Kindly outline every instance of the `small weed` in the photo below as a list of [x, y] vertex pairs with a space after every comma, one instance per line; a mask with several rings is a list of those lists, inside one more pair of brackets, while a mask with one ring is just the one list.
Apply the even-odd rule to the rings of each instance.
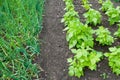
[[100, 76], [105, 80], [106, 79], [110, 76], [107, 75], [107, 73], [102, 73]]

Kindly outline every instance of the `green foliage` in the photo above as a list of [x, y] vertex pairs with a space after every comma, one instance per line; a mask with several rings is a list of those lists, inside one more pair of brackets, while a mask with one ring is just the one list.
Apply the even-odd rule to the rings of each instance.
[[[78, 13], [74, 10], [74, 7], [70, 1], [68, 4], [67, 0], [64, 2], [66, 2], [66, 6], [65, 10], [67, 11], [64, 15], [64, 17], [61, 22], [64, 22], [67, 27], [64, 29], [68, 31], [67, 32], [66, 38], [69, 43], [69, 47], [70, 49], [75, 47], [80, 48], [82, 44], [83, 45], [86, 47], [88, 46], [93, 47], [93, 43], [94, 45], [93, 40], [93, 36], [92, 38], [93, 30], [91, 28], [86, 25], [83, 25], [80, 21], [78, 17], [79, 17]], [[71, 7], [68, 7], [69, 6]]]
[[[85, 13], [84, 16], [86, 19], [86, 23], [85, 25], [81, 22], [80, 21], [78, 13], [75, 11], [73, 3], [73, 0], [64, 0], [66, 5], [65, 9], [66, 11], [63, 18], [61, 22], [65, 22], [64, 23], [66, 27], [64, 30], [65, 31], [67, 31], [66, 35], [66, 39], [69, 43], [69, 48], [74, 55], [73, 57], [68, 59], [69, 67], [69, 75], [71, 76], [75, 76], [80, 78], [80, 77], [84, 75], [84, 68], [86, 68], [86, 67], [92, 70], [96, 70], [97, 63], [99, 62], [102, 56], [102, 53], [100, 52], [98, 52], [93, 49], [92, 49], [94, 45], [94, 41], [93, 34], [95, 31], [96, 37], [96, 41], [97, 41], [104, 46], [105, 45], [112, 45], [113, 41], [114, 43], [114, 39], [111, 35], [110, 31], [102, 26], [100, 26], [98, 30], [93, 31], [93, 29], [86, 24], [92, 24], [95, 26], [101, 23], [101, 16], [100, 12], [90, 8], [88, 0], [82, 0], [83, 6], [88, 12]], [[119, 12], [120, 11], [119, 8], [114, 9], [113, 6], [113, 5], [110, 0], [106, 0], [104, 3], [102, 0], [98, 0], [100, 1], [98, 2], [102, 4], [102, 11], [106, 11], [106, 15], [107, 14], [109, 18], [110, 24], [114, 24], [115, 22], [119, 22], [120, 17]], [[114, 49], [110, 48], [110, 51], [113, 53], [106, 53], [105, 56], [109, 58], [109, 65], [113, 68], [113, 72], [117, 73], [115, 74], [120, 74], [119, 66], [119, 55], [120, 49], [118, 48]], [[120, 33], [119, 29], [118, 30], [114, 35], [116, 35], [118, 38]], [[104, 79], [108, 77], [106, 74], [102, 74], [102, 76]], [[115, 62], [115, 66], [114, 64]], [[117, 64], [118, 62], [118, 66]], [[114, 55], [116, 56], [113, 56]], [[113, 58], [115, 59], [112, 59]]]
[[83, 48], [79, 49], [75, 50], [75, 49], [71, 51], [75, 54], [74, 58], [69, 58], [68, 61], [70, 63], [69, 68], [69, 75], [72, 76], [80, 77], [84, 75], [83, 71], [85, 67], [87, 67], [92, 70], [96, 70], [96, 66], [98, 66], [95, 64], [99, 62], [101, 57], [102, 57], [102, 54], [101, 53], [96, 51], [89, 48], [85, 49], [86, 48]]
[[112, 69], [114, 73], [117, 73], [115, 74], [120, 75], [120, 48], [113, 47], [109, 48], [110, 52], [109, 54], [109, 52], [104, 55], [107, 57], [108, 57], [109, 65]]
[[120, 2], [120, 0], [115, 0], [113, 1]]
[[92, 5], [88, 3], [90, 2], [87, 0], [82, 0], [82, 4], [84, 4], [82, 6], [87, 10], [89, 10], [90, 9]]
[[78, 14], [75, 10], [74, 12], [74, 9], [72, 9], [70, 10], [64, 14], [64, 18], [60, 21], [65, 23], [65, 26], [67, 26], [71, 23], [69, 22], [76, 20], [78, 23], [79, 19], [76, 18], [80, 16]]
[[83, 14], [86, 19], [86, 23], [88, 24], [92, 24], [96, 26], [96, 25], [101, 23], [101, 16], [100, 12], [93, 9], [89, 9], [88, 12], [87, 12]]
[[118, 29], [114, 34], [116, 37], [120, 38], [120, 24], [118, 24], [119, 28]]
[[90, 9], [92, 5], [90, 4], [83, 4], [85, 5], [81, 5], [86, 9], [84, 10], [89, 10]]
[[83, 70], [85, 67], [89, 67], [92, 70], [96, 70], [96, 64], [99, 60], [100, 62], [100, 56], [101, 58], [102, 54], [96, 51], [91, 49], [90, 47], [93, 47], [94, 44], [93, 39], [94, 41], [93, 36], [93, 32], [95, 32], [91, 29], [92, 28], [87, 26], [89, 25], [85, 25], [80, 22], [78, 14], [74, 9], [74, 8], [72, 1], [73, 0], [64, 0], [66, 5], [65, 11], [66, 10], [67, 11], [64, 16], [64, 17], [61, 22], [64, 22], [66, 27], [64, 30], [65, 31], [67, 31], [66, 38], [69, 43], [69, 47], [71, 50], [73, 54], [74, 52], [74, 58], [69, 58], [68, 61], [70, 63], [69, 70], [69, 74], [70, 76], [74, 76], [81, 77], [83, 74]]
[[113, 41], [114, 43], [114, 38], [109, 34], [111, 34], [109, 30], [106, 28], [106, 29], [102, 26], [100, 26], [99, 29], [98, 29], [95, 31], [97, 36], [96, 41], [99, 41], [100, 44], [105, 45], [112, 45]]
[[82, 4], [84, 4], [82, 6], [87, 10], [89, 10], [90, 9], [92, 5], [88, 3], [90, 2], [87, 0], [82, 0]]
[[89, 1], [87, 0], [82, 0], [82, 4], [84, 5], [85, 4], [89, 4]]
[[65, 2], [66, 6], [64, 10], [68, 11], [72, 9], [73, 10], [74, 9], [74, 5], [72, 3], [73, 0], [62, 0], [66, 2], [66, 4]]
[[111, 0], [107, 0], [103, 2], [102, 5], [101, 10], [105, 12], [110, 8], [113, 8], [113, 2], [112, 4]]
[[98, 0], [98, 3], [102, 4], [103, 2], [103, 0]]
[[83, 47], [91, 46], [89, 47], [93, 47], [94, 43], [93, 42], [93, 36], [92, 38], [93, 30], [91, 28], [86, 25], [81, 24], [79, 25], [75, 24], [78, 22], [76, 21], [71, 21], [70, 24], [71, 22], [69, 30], [67, 32], [66, 38], [69, 43], [69, 48], [71, 48], [75, 47], [80, 48], [82, 44], [83, 45], [85, 46]]
[[105, 3], [104, 1], [101, 8], [103, 12], [104, 10], [106, 12], [105, 15], [106, 13], [109, 18], [108, 20], [110, 21], [110, 25], [112, 25], [117, 22], [120, 22], [120, 7], [114, 8], [113, 4], [110, 0], [106, 0]]
[[82, 4], [88, 4], [90, 2], [87, 0], [82, 0]]
[[43, 5], [44, 1], [40, 0], [33, 0], [35, 1], [29, 0], [10, 0], [12, 1], [7, 0], [3, 0], [1, 5], [0, 6], [0, 37], [1, 35], [0, 42], [0, 79], [3, 80], [32, 80], [32, 76], [33, 77], [37, 78], [38, 72], [36, 64], [34, 63], [33, 62], [35, 55], [39, 54], [39, 53], [38, 34], [41, 29], [42, 17]]
[[109, 8], [105, 14], [108, 14], [106, 15], [110, 18], [108, 20], [110, 21], [110, 25], [112, 25], [116, 22], [120, 22], [120, 7], [116, 7], [118, 8]]
[[72, 2], [74, 0], [63, 0], [67, 3], [65, 3], [66, 5], [65, 10], [68, 11], [64, 14], [64, 18], [60, 21], [65, 23], [65, 26], [68, 26], [70, 23], [70, 21], [75, 19], [79, 20], [80, 19], [76, 19], [79, 17], [78, 12], [77, 13], [74, 9], [74, 6]]

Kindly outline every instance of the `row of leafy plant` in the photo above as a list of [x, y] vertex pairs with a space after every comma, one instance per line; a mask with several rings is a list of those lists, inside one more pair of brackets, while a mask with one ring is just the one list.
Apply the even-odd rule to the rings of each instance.
[[[73, 3], [73, 0], [64, 0], [66, 6], [65, 8], [66, 14], [65, 12], [64, 17], [61, 21], [62, 23], [63, 21], [66, 27], [64, 30], [65, 31], [67, 31], [66, 36], [66, 40], [67, 40], [69, 44], [69, 48], [74, 55], [74, 56], [68, 59], [69, 65], [69, 75], [72, 76], [80, 77], [84, 75], [84, 68], [87, 67], [92, 70], [96, 70], [97, 63], [103, 58], [103, 55], [107, 56], [109, 60], [109, 66], [113, 69], [113, 73], [114, 71], [118, 76], [120, 73], [120, 68], [118, 64], [117, 64], [119, 61], [119, 54], [120, 48], [118, 47], [112, 47], [108, 49], [111, 51], [104, 54], [103, 54], [102, 52], [97, 51], [93, 49], [94, 45], [94, 40], [96, 40], [102, 46], [108, 45], [111, 46], [115, 41], [115, 39], [120, 37], [120, 28], [117, 29], [119, 30], [114, 33], [115, 37], [113, 37], [111, 33], [108, 29], [101, 25], [102, 26], [98, 26], [99, 28], [95, 30], [92, 29], [92, 27], [89, 27], [89, 24], [93, 26], [97, 26], [98, 24], [100, 25], [102, 21], [102, 16], [100, 12], [96, 10], [91, 8], [92, 5], [90, 4], [88, 0], [82, 0], [82, 5], [85, 9], [86, 11], [87, 12], [82, 15], [86, 18], [86, 22], [84, 25], [80, 20], [80, 16], [79, 18], [78, 12], [75, 11]], [[98, 1], [102, 6], [100, 10], [101, 10], [109, 17], [108, 21], [110, 22], [110, 25], [116, 24], [120, 22], [120, 11], [119, 7], [115, 8], [114, 9], [113, 3], [109, 0], [104, 1], [100, 0]], [[120, 27], [120, 24], [117, 25]], [[93, 36], [94, 35], [96, 36]]]
[[[102, 5], [101, 9], [104, 13], [105, 11], [105, 13], [108, 17], [108, 21], [110, 22], [110, 26], [111, 25], [117, 24], [118, 26], [118, 30], [113, 34], [115, 37], [116, 38], [120, 38], [120, 6], [118, 6], [115, 8], [113, 4], [110, 0], [106, 0], [106, 1], [102, 3]], [[119, 59], [120, 54], [119, 56], [120, 52], [119, 53], [120, 49], [120, 46], [118, 45], [119, 46], [110, 47], [109, 50], [111, 52], [106, 52], [105, 56], [108, 57], [109, 65], [112, 69], [114, 73], [117, 73], [115, 74], [120, 75]]]
[[38, 35], [42, 27], [41, 26], [42, 20], [42, 16], [44, 0], [6, 0], [0, 0], [0, 79], [3, 80], [34, 80], [31, 78], [37, 78], [38, 76], [39, 71], [36, 64], [33, 62], [36, 55], [40, 54], [39, 53], [40, 48], [39, 45]]

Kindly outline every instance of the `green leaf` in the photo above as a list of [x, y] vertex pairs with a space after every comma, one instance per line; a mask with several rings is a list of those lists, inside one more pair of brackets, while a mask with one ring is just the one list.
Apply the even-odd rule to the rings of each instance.
[[70, 76], [74, 76], [74, 70], [69, 70], [69, 72], [68, 72]]
[[72, 53], [76, 54], [77, 52], [77, 50], [75, 49], [71, 49]]
[[96, 70], [96, 65], [92, 65], [88, 67], [91, 69], [92, 70]]
[[117, 16], [116, 14], [112, 14], [111, 18], [112, 17], [113, 18]]
[[70, 59], [67, 59], [67, 62], [71, 63], [73, 61], [72, 58], [68, 58]]
[[72, 32], [70, 33], [66, 36], [66, 40], [68, 41], [72, 38], [73, 34]]
[[63, 31], [67, 31], [69, 28], [70, 27], [66, 27]]
[[73, 48], [77, 43], [77, 42], [78, 41], [74, 40], [70, 43], [69, 44], [69, 49]]
[[108, 49], [112, 52], [113, 52], [117, 50], [117, 48], [116, 47], [112, 47]]

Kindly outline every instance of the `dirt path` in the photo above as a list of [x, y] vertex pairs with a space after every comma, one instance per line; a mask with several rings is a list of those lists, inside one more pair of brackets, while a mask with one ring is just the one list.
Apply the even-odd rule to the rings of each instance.
[[62, 0], [46, 0], [45, 7], [44, 21], [43, 25], [44, 27], [41, 34], [40, 39], [42, 39], [41, 52], [42, 56], [41, 54], [41, 59], [42, 61], [41, 66], [44, 70], [46, 73], [46, 75], [43, 80], [66, 80], [64, 79], [65, 75], [67, 75], [66, 71], [67, 65], [66, 60], [68, 52], [67, 48], [67, 44], [65, 43], [67, 43], [65, 39], [65, 33], [63, 33], [63, 30], [62, 32], [64, 25], [60, 23], [62, 15], [63, 15], [64, 11], [63, 12], [64, 6], [64, 4]]
[[[87, 69], [85, 69], [85, 76], [80, 79], [68, 76], [68, 72], [67, 70], [68, 66], [67, 61], [66, 61], [69, 56], [70, 58], [70, 56], [67, 43], [65, 37], [66, 36], [64, 32], [63, 34], [64, 25], [60, 23], [62, 17], [64, 13], [64, 4], [63, 0], [46, 0], [45, 6], [45, 10], [43, 24], [43, 29], [40, 36], [41, 42], [41, 54], [39, 60], [38, 58], [38, 62], [40, 62], [40, 66], [42, 67], [44, 71], [42, 73], [41, 71], [41, 76], [40, 80], [103, 80], [103, 78], [99, 76], [101, 75], [99, 74], [107, 73], [109, 77], [109, 78], [105, 80], [120, 80], [120, 78], [118, 78], [113, 74], [111, 73], [110, 69], [107, 64], [108, 64], [107, 60], [102, 60], [104, 61], [100, 62], [98, 68], [100, 68], [96, 71], [91, 71]], [[80, 3], [76, 1], [75, 6], [78, 6], [77, 11], [81, 12], [83, 11], [79, 8]], [[96, 7], [97, 9], [96, 5], [97, 6], [95, 1], [95, 9]], [[91, 0], [91, 2], [94, 2], [94, 0]], [[109, 72], [111, 74], [108, 74]], [[79, 10], [80, 9], [80, 11]]]

